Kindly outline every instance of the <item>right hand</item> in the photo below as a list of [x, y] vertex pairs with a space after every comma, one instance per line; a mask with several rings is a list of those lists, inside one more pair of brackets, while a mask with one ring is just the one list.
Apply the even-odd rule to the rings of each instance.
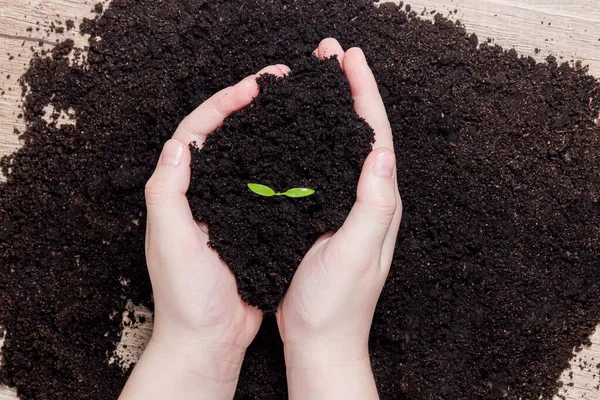
[[[317, 241], [300, 264], [277, 313], [278, 325], [284, 345], [288, 375], [289, 369], [320, 370], [326, 375], [336, 368], [350, 366], [355, 363], [362, 365], [361, 371], [371, 373], [368, 352], [368, 338], [375, 308], [390, 268], [401, 218], [402, 208], [397, 185], [396, 167], [391, 129], [383, 102], [373, 75], [361, 50], [355, 47], [344, 52], [336, 39], [324, 39], [314, 53], [322, 59], [336, 54], [350, 83], [356, 113], [367, 121], [374, 130], [376, 139], [372, 152], [365, 161], [358, 185], [356, 202], [342, 227], [334, 234], [326, 234]], [[355, 389], [349, 390], [356, 383], [346, 380], [345, 385], [351, 398], [371, 398], [372, 389], [362, 396]], [[306, 394], [300, 398], [312, 398]]]

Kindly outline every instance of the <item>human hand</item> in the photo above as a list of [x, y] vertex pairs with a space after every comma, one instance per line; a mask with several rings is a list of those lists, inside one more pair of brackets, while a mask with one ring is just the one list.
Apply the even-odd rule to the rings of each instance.
[[402, 211], [398, 189], [392, 135], [385, 108], [372, 73], [361, 50], [353, 47], [345, 53], [336, 39], [324, 39], [314, 54], [321, 58], [337, 55], [350, 84], [357, 114], [366, 120], [374, 130], [376, 139], [372, 152], [365, 161], [358, 185], [356, 202], [342, 227], [334, 234], [326, 234], [318, 240], [304, 258], [297, 270], [277, 313], [278, 326], [284, 343], [290, 398], [318, 399], [357, 399], [378, 398], [371, 370], [368, 349], [368, 338], [375, 308], [391, 264]]
[[245, 351], [255, 336], [262, 322], [262, 312], [241, 301], [233, 273], [208, 244], [207, 227], [194, 220], [186, 196], [190, 180], [190, 158], [189, 143], [195, 141], [200, 148], [207, 136], [220, 126], [228, 115], [247, 106], [258, 93], [257, 77], [264, 72], [283, 77], [290, 69], [283, 65], [269, 67], [214, 95], [181, 122], [172, 139], [165, 144], [155, 171], [145, 188], [147, 208], [146, 257], [154, 295], [154, 326], [151, 340], [128, 382], [120, 399], [165, 399], [169, 398], [220, 399], [233, 398]]

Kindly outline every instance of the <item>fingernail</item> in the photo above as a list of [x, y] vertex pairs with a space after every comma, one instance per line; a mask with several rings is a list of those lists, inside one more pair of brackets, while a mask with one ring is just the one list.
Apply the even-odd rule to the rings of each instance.
[[366, 63], [366, 57], [364, 51], [363, 52], [362, 48], [356, 47], [357, 50], [356, 50], [359, 54], [363, 61], [364, 60]]
[[380, 177], [392, 177], [394, 172], [395, 164], [395, 157], [391, 151], [386, 151], [377, 155], [373, 168], [373, 175]]
[[170, 139], [170, 140], [166, 142], [164, 146], [161, 154], [160, 161], [163, 164], [175, 166], [179, 165], [181, 162], [183, 154], [183, 145], [178, 141], [174, 139]]
[[198, 223], [198, 225], [200, 229], [203, 233], [208, 234], [208, 225], [205, 223]]
[[291, 70], [287, 65], [283, 64], [276, 64], [275, 66], [280, 69], [283, 73], [285, 75], [289, 74], [291, 71]]

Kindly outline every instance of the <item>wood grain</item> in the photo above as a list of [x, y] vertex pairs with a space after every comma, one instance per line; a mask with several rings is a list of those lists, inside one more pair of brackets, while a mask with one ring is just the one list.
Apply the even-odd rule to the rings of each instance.
[[[94, 2], [85, 0], [0, 0], [0, 157], [11, 153], [21, 145], [15, 130], [23, 132], [25, 128], [25, 122], [20, 117], [22, 102], [22, 90], [18, 80], [27, 68], [32, 51], [38, 51], [51, 49], [57, 40], [74, 39], [76, 47], [82, 48], [87, 45], [87, 38], [79, 34], [78, 28], [79, 24], [85, 17], [90, 18], [94, 16], [92, 9]], [[70, 19], [75, 22], [76, 28], [61, 35], [50, 31], [51, 24], [64, 27], [64, 22]], [[0, 173], [0, 181], [5, 179]]]
[[[597, 0], [416, 0], [408, 2], [417, 13], [427, 10], [423, 17], [432, 18], [432, 11], [439, 12], [453, 19], [460, 19], [468, 30], [477, 33], [481, 41], [489, 37], [494, 39], [496, 43], [508, 48], [514, 47], [519, 53], [541, 60], [552, 54], [568, 62], [579, 60], [588, 65], [592, 74], [600, 77], [600, 5]], [[56, 40], [72, 38], [79, 48], [85, 47], [87, 38], [80, 35], [76, 29], [61, 35], [47, 31], [52, 24], [71, 19], [78, 25], [84, 17], [93, 17], [91, 9], [95, 1], [79, 0], [0, 0], [0, 156], [12, 153], [20, 144], [15, 129], [22, 132], [25, 127], [23, 120], [17, 117], [21, 111], [21, 89], [17, 81], [27, 67], [32, 50], [50, 49]], [[595, 366], [600, 363], [600, 329], [591, 337], [592, 345], [574, 353], [571, 368], [565, 371], [561, 379], [565, 384], [560, 393], [567, 400], [600, 398], [600, 372]], [[125, 329], [122, 342], [116, 349], [116, 357], [134, 361], [141, 352], [151, 331], [151, 313], [143, 307], [129, 304], [128, 308], [148, 316], [148, 322], [142, 325]], [[17, 396], [14, 390], [0, 387], [0, 400], [16, 400]]]
[[[529, 55], [541, 61], [551, 54], [567, 62], [581, 60], [584, 65], [589, 65], [591, 74], [600, 77], [600, 3], [596, 0], [425, 0], [405, 0], [404, 3], [410, 3], [413, 10], [420, 14], [423, 10], [427, 10], [425, 14], [431, 18], [431, 12], [435, 11], [448, 16], [450, 12], [457, 10], [456, 14], [449, 15], [451, 19], [460, 20], [469, 31], [477, 34], [481, 42], [491, 37], [494, 42], [506, 48], [515, 48], [520, 54]], [[537, 47], [539, 53], [534, 52]]]

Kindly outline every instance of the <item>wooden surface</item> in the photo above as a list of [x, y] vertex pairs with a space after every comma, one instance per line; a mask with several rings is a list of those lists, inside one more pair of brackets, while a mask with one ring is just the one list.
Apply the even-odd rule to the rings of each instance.
[[[478, 34], [481, 41], [489, 37], [494, 39], [496, 43], [509, 48], [514, 47], [519, 53], [533, 56], [540, 61], [552, 53], [564, 61], [579, 60], [590, 66], [590, 73], [600, 77], [600, 0], [409, 0], [413, 10], [420, 13], [427, 8], [426, 16], [431, 18], [431, 10], [447, 15], [457, 9], [450, 17], [460, 19], [469, 30]], [[73, 38], [80, 49], [86, 45], [86, 38], [79, 35], [76, 29], [61, 35], [47, 31], [52, 24], [71, 19], [78, 25], [84, 17], [93, 17], [91, 10], [96, 1], [78, 0], [0, 0], [0, 93], [5, 92], [0, 98], [0, 155], [9, 154], [20, 146], [15, 130], [24, 131], [24, 122], [19, 118], [21, 102], [21, 89], [17, 80], [26, 69], [31, 53], [31, 45], [35, 50], [48, 49], [58, 39]], [[600, 399], [600, 390], [596, 389], [600, 381], [600, 371], [595, 367], [600, 361], [600, 329], [592, 337], [592, 346], [574, 354], [572, 368], [564, 372], [562, 380], [565, 384], [560, 394], [567, 399]], [[123, 343], [118, 346], [115, 357], [135, 360], [151, 330], [151, 318], [148, 323], [136, 329], [126, 329], [123, 342], [128, 344], [127, 348], [137, 350], [127, 353], [123, 352]], [[16, 400], [16, 394], [12, 389], [0, 387], [0, 400]], [[135, 311], [150, 314], [141, 306], [136, 306]], [[28, 33], [27, 28], [34, 29]], [[535, 49], [541, 50], [537, 55]]]

